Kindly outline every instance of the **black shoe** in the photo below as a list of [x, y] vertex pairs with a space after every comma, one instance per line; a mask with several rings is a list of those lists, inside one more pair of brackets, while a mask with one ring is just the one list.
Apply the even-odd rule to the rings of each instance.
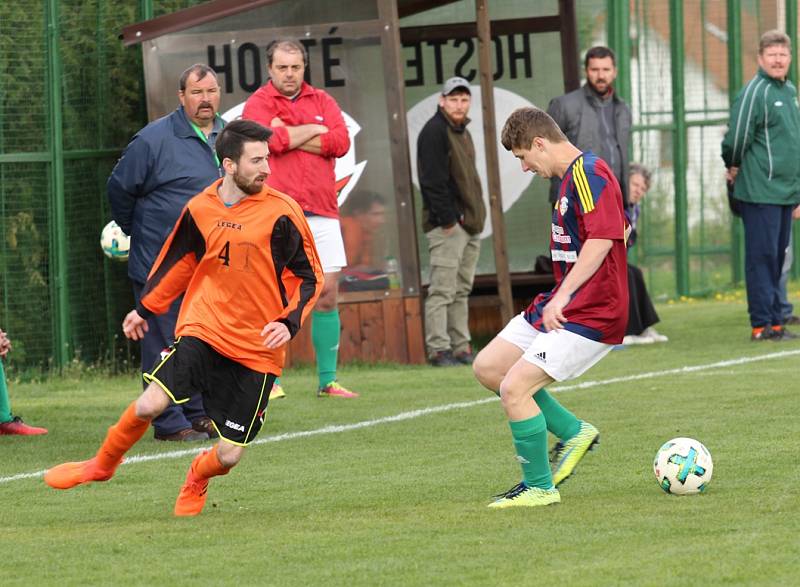
[[466, 365], [471, 365], [474, 360], [474, 355], [470, 350], [466, 350], [453, 355], [454, 360], [459, 364]]
[[451, 351], [447, 350], [448, 351], [439, 351], [430, 356], [428, 360], [431, 365], [435, 367], [445, 367], [462, 365], [454, 357]]
[[792, 332], [781, 326], [782, 327], [772, 327], [770, 339], [774, 341], [790, 340], [797, 339], [798, 335]]
[[192, 426], [193, 430], [206, 433], [209, 438], [216, 438], [219, 436], [212, 422], [211, 418], [207, 416], [203, 416], [192, 421]]
[[209, 440], [209, 435], [205, 432], [201, 432], [190, 428], [186, 428], [175, 433], [167, 435], [155, 433], [154, 438], [161, 441], [194, 442]]

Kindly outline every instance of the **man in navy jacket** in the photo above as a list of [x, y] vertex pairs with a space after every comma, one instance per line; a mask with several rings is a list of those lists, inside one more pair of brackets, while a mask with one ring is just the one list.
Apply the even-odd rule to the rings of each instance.
[[[195, 64], [184, 71], [180, 78], [178, 94], [181, 106], [171, 113], [149, 124], [137, 133], [126, 148], [108, 180], [107, 191], [114, 219], [131, 239], [128, 269], [137, 303], [153, 263], [188, 200], [220, 177], [219, 164], [214, 149], [216, 138], [224, 125], [217, 113], [220, 103], [220, 90], [215, 72], [205, 64]], [[216, 434], [203, 408], [199, 393], [185, 404], [171, 406], [153, 422], [156, 439], [183, 441], [204, 440]], [[142, 370], [147, 371], [154, 365], [162, 352], [172, 344], [181, 299], [177, 299], [167, 313], [148, 320], [148, 330], [142, 341]]]

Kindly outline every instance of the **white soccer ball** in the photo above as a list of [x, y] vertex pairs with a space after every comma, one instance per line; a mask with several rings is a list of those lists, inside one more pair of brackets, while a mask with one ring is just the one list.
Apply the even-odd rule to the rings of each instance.
[[100, 244], [104, 254], [111, 259], [121, 261], [126, 261], [128, 257], [130, 245], [130, 240], [129, 236], [125, 234], [115, 221], [111, 220], [103, 229], [101, 233]]
[[712, 477], [713, 467], [712, 457], [706, 447], [696, 439], [680, 437], [666, 442], [657, 452], [653, 465], [654, 471], [658, 484], [665, 492], [678, 495], [689, 495], [701, 493], [705, 491]]

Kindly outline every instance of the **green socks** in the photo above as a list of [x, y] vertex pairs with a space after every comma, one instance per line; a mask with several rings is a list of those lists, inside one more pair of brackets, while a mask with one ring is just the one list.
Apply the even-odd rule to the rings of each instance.
[[4, 423], [12, 421], [13, 417], [11, 412], [10, 405], [6, 383], [6, 379], [2, 362], [0, 360], [0, 423]]
[[312, 342], [315, 350], [320, 388], [336, 379], [336, 374], [339, 344], [340, 340], [340, 321], [338, 308], [327, 312], [313, 311], [312, 316]]
[[509, 421], [510, 427], [517, 456], [522, 468], [524, 482], [529, 487], [538, 487], [544, 489], [550, 489], [553, 485], [548, 453], [547, 426], [544, 415], [540, 413], [529, 419], [518, 421]]
[[540, 389], [533, 396], [534, 399], [546, 421], [547, 430], [552, 433], [562, 442], [568, 440], [578, 434], [580, 430], [581, 422], [577, 417], [564, 407], [544, 389]]

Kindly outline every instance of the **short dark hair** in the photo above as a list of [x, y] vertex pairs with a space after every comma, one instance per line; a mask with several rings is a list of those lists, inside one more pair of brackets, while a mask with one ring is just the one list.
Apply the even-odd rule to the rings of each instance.
[[520, 149], [530, 149], [535, 137], [544, 138], [554, 143], [565, 142], [567, 138], [553, 119], [544, 111], [535, 107], [523, 107], [514, 111], [506, 121], [501, 133], [501, 143], [508, 152], [515, 148]]
[[242, 154], [244, 144], [248, 142], [266, 142], [273, 135], [271, 130], [252, 120], [244, 120], [240, 119], [231, 122], [225, 126], [217, 138], [215, 145], [215, 150], [220, 161], [226, 158], [230, 159], [237, 163]]
[[591, 59], [601, 59], [610, 57], [612, 61], [612, 64], [616, 65], [615, 55], [612, 49], [604, 46], [596, 46], [589, 49], [585, 55], [584, 64], [585, 69], [588, 68], [590, 58]]
[[187, 82], [190, 75], [195, 74], [197, 77], [198, 82], [208, 75], [210, 75], [217, 79], [216, 72], [208, 65], [200, 63], [197, 63], [184, 70], [179, 79], [179, 91], [185, 91]]
[[648, 191], [651, 186], [651, 181], [652, 175], [650, 170], [642, 164], [635, 162], [630, 162], [629, 167], [628, 176], [630, 177], [634, 175], [640, 175], [645, 182]]
[[300, 52], [303, 58], [304, 66], [308, 68], [308, 55], [305, 46], [296, 39], [286, 37], [288, 38], [281, 38], [271, 41], [266, 48], [267, 66], [270, 68], [273, 62], [274, 54], [275, 50], [281, 50], [289, 52]]

